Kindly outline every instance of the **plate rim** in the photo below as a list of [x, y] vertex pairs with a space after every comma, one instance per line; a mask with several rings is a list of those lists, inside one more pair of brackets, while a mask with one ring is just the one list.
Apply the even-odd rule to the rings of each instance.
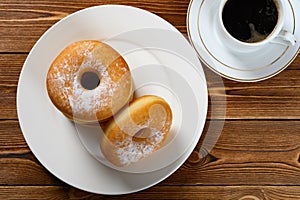
[[[99, 194], [115, 195], [118, 194], [127, 194], [143, 190], [153, 186], [169, 177], [171, 175], [179, 168], [181, 167], [183, 163], [187, 160], [189, 156], [198, 142], [203, 132], [208, 110], [208, 94], [205, 75], [202, 68], [197, 70], [202, 73], [205, 84], [204, 84], [206, 93], [205, 97], [206, 101], [205, 107], [206, 109], [204, 113], [205, 117], [200, 128], [201, 132], [197, 138], [192, 143], [185, 153], [173, 163], [169, 166], [157, 171], [157, 173], [162, 171], [169, 167], [168, 172], [163, 172], [162, 178], [159, 178], [151, 184], [139, 188], [127, 190], [126, 192], [106, 192], [102, 190], [95, 191], [87, 188], [82, 188], [68, 180], [67, 180], [62, 177], [44, 162], [44, 159], [41, 159], [35, 147], [30, 144], [30, 139], [24, 134], [25, 130], [25, 126], [23, 120], [19, 117], [21, 116], [20, 105], [20, 101], [22, 101], [20, 98], [20, 85], [24, 78], [24, 74], [28, 64], [27, 64], [32, 56], [33, 52], [41, 42], [46, 35], [66, 19], [79, 14], [82, 12], [88, 12], [89, 10], [107, 7], [108, 8], [113, 7], [117, 7], [135, 10], [142, 13], [150, 15], [162, 21], [175, 31], [181, 34], [181, 32], [175, 28], [172, 24], [157, 15], [146, 10], [131, 6], [125, 5], [106, 4], [104, 5], [100, 5], [88, 7], [74, 12], [68, 15], [60, 20], [54, 24], [42, 34], [31, 49], [22, 67], [19, 77], [16, 95], [16, 108], [17, 112], [18, 120], [22, 134], [29, 148], [34, 155], [42, 165], [44, 167], [53, 175], [62, 181], [76, 188], [86, 191]], [[202, 65], [199, 60], [200, 67]]]

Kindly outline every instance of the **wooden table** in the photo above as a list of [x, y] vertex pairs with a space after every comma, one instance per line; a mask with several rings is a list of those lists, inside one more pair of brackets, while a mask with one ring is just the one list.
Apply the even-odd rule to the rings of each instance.
[[[210, 105], [205, 131], [211, 123], [220, 123], [225, 120], [224, 128], [215, 146], [211, 151], [202, 148], [202, 152], [208, 152], [207, 157], [199, 158], [197, 152], [200, 148], [204, 137], [202, 137], [195, 151], [180, 169], [164, 181], [149, 189], [130, 195], [111, 197], [91, 194], [69, 186], [52, 175], [42, 166], [31, 152], [24, 139], [18, 123], [16, 108], [16, 93], [19, 75], [23, 64], [30, 50], [39, 37], [51, 26], [65, 16], [81, 9], [91, 6], [105, 4], [123, 4], [138, 7], [152, 12], [167, 20], [179, 29], [182, 33], [186, 34], [186, 15], [189, 0], [138, 0], [134, 1], [106, 0], [65, 1], [53, 0], [0, 0], [0, 7], [0, 172], [0, 199], [39, 199], [43, 198], [58, 199], [157, 199], [161, 198], [170, 199], [218, 199], [222, 200], [231, 199], [251, 200], [264, 199], [300, 199], [300, 72], [300, 59], [299, 55], [288, 68], [278, 75], [268, 80], [256, 83], [239, 83], [223, 79], [225, 88], [225, 94], [217, 81], [221, 79], [204, 66], [208, 82], [210, 97]], [[215, 106], [212, 115], [211, 102], [212, 98]], [[224, 116], [221, 115], [225, 105], [227, 109]]]

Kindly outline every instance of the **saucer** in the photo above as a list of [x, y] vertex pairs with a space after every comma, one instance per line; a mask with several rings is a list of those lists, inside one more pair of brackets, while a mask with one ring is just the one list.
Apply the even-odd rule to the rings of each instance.
[[288, 0], [288, 6], [284, 9], [286, 9], [285, 23], [284, 28], [294, 34], [298, 42], [294, 46], [270, 43], [260, 49], [250, 53], [242, 53], [236, 52], [226, 46], [222, 40], [222, 36], [216, 29], [218, 21], [218, 12], [219, 0], [192, 0], [190, 3], [187, 15], [187, 28], [190, 41], [197, 52], [200, 58], [211, 70], [224, 77], [233, 80], [243, 82], [252, 82], [264, 80], [272, 77], [279, 73], [283, 70], [295, 59], [298, 54], [300, 46], [300, 26], [296, 25], [300, 23], [300, 2], [297, 0]]

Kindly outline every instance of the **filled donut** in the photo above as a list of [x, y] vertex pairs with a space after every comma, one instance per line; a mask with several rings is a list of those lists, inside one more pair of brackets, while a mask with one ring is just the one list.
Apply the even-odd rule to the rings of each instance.
[[100, 147], [105, 158], [113, 164], [120, 167], [129, 165], [138, 161], [146, 157], [160, 148], [168, 136], [172, 122], [172, 112], [170, 107], [166, 101], [160, 97], [151, 95], [145, 96], [136, 99], [110, 120], [104, 130], [104, 136], [100, 142]]
[[90, 40], [74, 42], [66, 47], [56, 58], [50, 66], [47, 76], [46, 84], [49, 97], [58, 110], [70, 119], [78, 123], [85, 124], [104, 121], [108, 119], [131, 100], [133, 93], [133, 85], [128, 65], [120, 54], [108, 45], [99, 41]]

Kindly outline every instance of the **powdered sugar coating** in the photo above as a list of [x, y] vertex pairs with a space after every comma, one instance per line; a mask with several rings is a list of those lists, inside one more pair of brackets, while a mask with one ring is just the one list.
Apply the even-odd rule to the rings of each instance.
[[116, 152], [122, 165], [126, 166], [132, 163], [134, 163], [146, 157], [154, 152], [162, 141], [165, 133], [160, 132], [155, 129], [152, 129], [151, 132], [150, 136], [142, 142], [135, 142], [132, 137], [127, 137], [122, 141], [120, 143], [116, 144], [117, 151]]
[[[95, 115], [96, 119], [96, 111], [100, 110], [103, 106], [104, 107], [110, 106], [112, 96], [116, 90], [118, 84], [112, 81], [107, 71], [105, 66], [98, 60], [93, 59], [93, 52], [89, 52], [86, 56], [86, 60], [81, 64], [80, 69], [75, 76], [72, 85], [73, 89], [73, 93], [69, 96], [69, 100], [71, 107], [73, 111], [73, 116], [76, 118], [80, 118], [81, 113], [89, 112]], [[101, 84], [93, 90], [88, 90], [83, 87], [80, 82], [80, 71], [84, 71], [86, 70], [90, 71], [91, 69], [98, 73], [101, 78]]]
[[[50, 98], [56, 107], [66, 115], [76, 121], [92, 122], [101, 121], [113, 115], [112, 106], [114, 94], [119, 97], [121, 92], [123, 94], [123, 98], [114, 99], [119, 103], [114, 103], [115, 108], [113, 109], [117, 110], [125, 104], [130, 98], [132, 91], [132, 86], [129, 68], [124, 60], [117, 52], [107, 45], [97, 41], [80, 41], [72, 44], [65, 48], [54, 61], [50, 67], [47, 77], [47, 89]], [[81, 84], [81, 77], [84, 72], [92, 72], [97, 74], [100, 79], [100, 83], [99, 86], [92, 90], [85, 89]]]
[[162, 98], [152, 95], [145, 95], [147, 96], [140, 97], [136, 99], [125, 109], [113, 118], [104, 130], [104, 136], [100, 143], [101, 150], [106, 159], [116, 166], [127, 166], [137, 162], [153, 153], [163, 146], [164, 142], [168, 136], [171, 127], [172, 119], [172, 112], [170, 106]]

